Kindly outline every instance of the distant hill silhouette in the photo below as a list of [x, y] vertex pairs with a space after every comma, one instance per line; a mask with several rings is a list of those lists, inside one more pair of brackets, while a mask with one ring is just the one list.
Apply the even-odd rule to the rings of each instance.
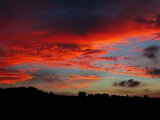
[[54, 96], [54, 94], [52, 93], [47, 93], [37, 89], [38, 88], [30, 87], [19, 87], [17, 88], [10, 88], [0, 89], [0, 97], [41, 97], [50, 96]]

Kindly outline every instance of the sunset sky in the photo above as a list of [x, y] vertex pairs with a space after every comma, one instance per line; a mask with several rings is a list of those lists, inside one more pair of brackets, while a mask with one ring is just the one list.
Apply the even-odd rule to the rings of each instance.
[[147, 94], [156, 97], [160, 97], [160, 0], [0, 0], [0, 87], [3, 88], [9, 87], [32, 86], [47, 91], [52, 91], [58, 94], [73, 95], [77, 94], [80, 91], [85, 91], [88, 93], [106, 93], [120, 95], [143, 95]]

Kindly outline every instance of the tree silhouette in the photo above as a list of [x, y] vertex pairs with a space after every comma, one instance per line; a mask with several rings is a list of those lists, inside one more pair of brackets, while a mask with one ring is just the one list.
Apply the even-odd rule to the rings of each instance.
[[86, 92], [81, 92], [81, 91], [78, 93], [78, 97], [86, 97]]

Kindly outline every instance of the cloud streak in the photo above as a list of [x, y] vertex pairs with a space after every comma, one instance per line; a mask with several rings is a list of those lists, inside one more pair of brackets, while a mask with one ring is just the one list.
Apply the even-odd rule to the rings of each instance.
[[18, 82], [23, 82], [29, 80], [30, 80], [34, 77], [32, 76], [29, 74], [28, 74], [23, 70], [10, 70], [0, 69], [0, 84], [14, 84]]

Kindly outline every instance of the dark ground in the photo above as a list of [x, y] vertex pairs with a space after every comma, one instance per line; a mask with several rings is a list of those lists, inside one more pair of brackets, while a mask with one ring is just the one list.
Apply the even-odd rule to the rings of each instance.
[[59, 96], [52, 93], [46, 93], [35, 88], [30, 87], [28, 88], [16, 88], [0, 89], [0, 110], [4, 113], [16, 113], [13, 115], [19, 116], [19, 114], [23, 115], [23, 113], [26, 117], [32, 114], [35, 115], [39, 116], [43, 115], [46, 117], [51, 116], [53, 117], [58, 115], [58, 117], [72, 117], [75, 115], [78, 117], [74, 119], [78, 119], [83, 116], [91, 116], [89, 117], [99, 116], [99, 118], [103, 116], [103, 118], [106, 117], [106, 118], [110, 116], [115, 117], [124, 118], [129, 115], [131, 117], [127, 119], [130, 119], [135, 117], [139, 117], [138, 118], [143, 115], [145, 117], [148, 115], [153, 115], [153, 118], [155, 115], [159, 115], [160, 111], [160, 99], [158, 98], [150, 98], [147, 96], [143, 97], [139, 97], [117, 96], [113, 95], [111, 96], [107, 94], [99, 94], [91, 95], [90, 93], [87, 97], [85, 92], [80, 92], [78, 96]]

